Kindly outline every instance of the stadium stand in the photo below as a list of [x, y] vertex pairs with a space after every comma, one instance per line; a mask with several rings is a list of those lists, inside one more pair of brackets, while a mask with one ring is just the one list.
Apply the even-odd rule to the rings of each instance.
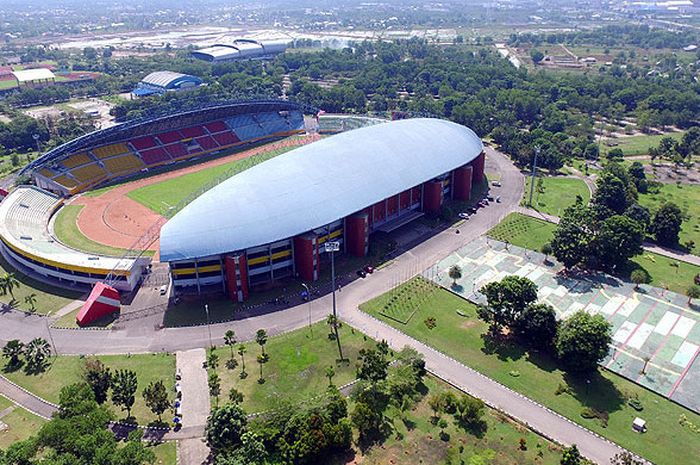
[[30, 171], [38, 186], [65, 195], [71, 195], [104, 182], [149, 168], [175, 162], [240, 145], [278, 138], [302, 132], [304, 128], [304, 107], [292, 101], [256, 101], [220, 103], [200, 106], [193, 110], [127, 122], [86, 135], [54, 149], [28, 165], [22, 172]]
[[20, 186], [13, 190], [0, 204], [0, 236], [3, 254], [10, 263], [26, 274], [34, 275], [63, 287], [87, 287], [103, 279], [114, 269], [120, 277], [116, 286], [121, 290], [133, 290], [143, 271], [150, 259], [128, 260], [86, 254], [69, 248], [56, 240], [49, 233], [46, 226], [52, 214], [62, 203], [56, 195], [32, 186]]

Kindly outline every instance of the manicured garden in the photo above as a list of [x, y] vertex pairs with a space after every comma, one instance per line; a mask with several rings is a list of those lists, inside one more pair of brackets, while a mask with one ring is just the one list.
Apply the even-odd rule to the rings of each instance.
[[[590, 199], [590, 192], [585, 182], [581, 179], [566, 177], [537, 177], [535, 181], [535, 186], [533, 194], [532, 208], [543, 213], [556, 216], [561, 216], [566, 208], [575, 203], [577, 196], [580, 196], [586, 205]], [[532, 178], [527, 176], [525, 189], [522, 204], [527, 206], [530, 196], [530, 186]]]
[[[147, 408], [142, 395], [143, 389], [152, 381], [162, 380], [169, 387], [174, 384], [175, 366], [175, 357], [170, 354], [139, 354], [137, 355], [112, 355], [96, 357], [113, 371], [124, 369], [135, 371], [138, 382], [138, 389], [135, 395], [135, 402], [132, 410], [132, 414], [140, 424], [147, 424], [158, 418]], [[46, 370], [37, 374], [28, 374], [21, 368], [9, 372], [5, 371], [2, 375], [40, 397], [54, 403], [58, 403], [60, 390], [65, 386], [81, 381], [81, 371], [85, 358], [80, 356], [59, 356], [51, 359]], [[116, 418], [121, 419], [126, 418], [126, 412], [112, 405]], [[7, 359], [1, 357], [2, 366], [6, 365]], [[174, 399], [174, 390], [169, 391]]]
[[660, 208], [665, 202], [672, 202], [679, 206], [685, 217], [683, 221], [679, 238], [681, 244], [690, 241], [694, 241], [696, 245], [696, 249], [692, 251], [695, 255], [700, 254], [700, 185], [676, 184], [662, 184], [658, 186], [658, 192], [656, 187], [651, 188], [649, 193], [639, 195], [639, 200], [640, 204], [650, 209], [652, 214]]
[[[487, 336], [487, 324], [477, 318], [475, 306], [443, 289], [428, 302], [424, 303], [406, 325], [381, 314], [387, 296], [381, 296], [362, 305], [362, 309], [411, 336], [423, 341], [505, 385], [547, 406], [573, 420], [658, 463], [695, 464], [693, 455], [686, 452], [700, 448], [700, 436], [678, 422], [683, 414], [695, 425], [700, 424], [700, 416], [674, 403], [612, 373], [604, 371], [582, 379], [567, 374], [559, 369], [555, 360], [546, 354], [527, 350], [517, 343], [510, 341], [494, 341]], [[632, 432], [631, 421], [640, 415], [648, 421], [649, 431], [643, 435]], [[582, 417], [588, 408], [608, 415], [607, 425], [598, 419], [586, 419]], [[628, 405], [628, 401], [636, 398], [642, 403], [643, 411], [639, 412]], [[686, 444], [684, 449], [677, 444]]]
[[[17, 270], [0, 255], [0, 275], [6, 273], [13, 273], [15, 278], [19, 284], [14, 287], [11, 294], [9, 292], [0, 297], [0, 300], [7, 303], [14, 299], [15, 306], [28, 311], [34, 311], [40, 314], [44, 314], [55, 311], [75, 300], [81, 297], [82, 293], [61, 288], [49, 285], [29, 277], [23, 274]], [[34, 296], [30, 299], [29, 300], [29, 296]]]

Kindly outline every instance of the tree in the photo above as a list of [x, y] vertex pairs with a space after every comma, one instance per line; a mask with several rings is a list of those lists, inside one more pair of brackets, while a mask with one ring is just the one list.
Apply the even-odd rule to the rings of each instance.
[[487, 305], [478, 309], [479, 317], [491, 325], [492, 331], [498, 331], [501, 327], [512, 325], [528, 305], [536, 301], [538, 290], [536, 284], [527, 278], [512, 275], [504, 277], [500, 282], [495, 282], [489, 283], [481, 288], [480, 292], [485, 295], [487, 301]]
[[686, 291], [686, 295], [688, 298], [688, 304], [690, 305], [692, 299], [700, 299], [700, 286], [696, 284], [692, 284], [694, 285], [689, 286]]
[[564, 448], [562, 458], [560, 462], [561, 465], [582, 465], [583, 459], [576, 445], [574, 443], [571, 447]]
[[359, 433], [359, 441], [362, 443], [370, 443], [381, 438], [383, 434], [386, 421], [383, 412], [373, 408], [364, 402], [356, 402], [355, 407], [351, 415], [351, 421]]
[[380, 381], [386, 379], [388, 372], [389, 363], [386, 359], [384, 354], [379, 349], [361, 349], [359, 352], [358, 359], [359, 363], [357, 369], [357, 378], [368, 381], [373, 384], [375, 384]]
[[628, 187], [622, 179], [608, 171], [603, 171], [596, 181], [596, 189], [592, 199], [592, 203], [606, 208], [616, 214], [622, 214], [631, 204], [628, 195]]
[[457, 399], [456, 405], [456, 409], [454, 416], [459, 425], [463, 427], [472, 429], [482, 426], [483, 418], [485, 411], [485, 404], [479, 399], [467, 395], [463, 395]]
[[229, 448], [233, 448], [240, 445], [242, 436], [247, 430], [247, 416], [239, 404], [234, 403], [230, 403], [214, 409], [207, 421], [205, 433], [207, 441], [210, 447], [215, 450], [219, 450]]
[[596, 369], [598, 363], [607, 356], [611, 342], [611, 324], [601, 315], [591, 315], [583, 311], [578, 311], [563, 322], [559, 327], [555, 341], [555, 347], [557, 355], [566, 369], [570, 371], [578, 372], [592, 371]]
[[268, 361], [268, 357], [264, 354], [258, 354], [257, 358], [256, 358], [258, 365], [259, 363], [260, 375], [258, 381], [259, 384], [264, 384], [265, 380], [263, 376], [263, 365]]
[[556, 312], [552, 306], [544, 303], [538, 304], [529, 304], [515, 321], [514, 326], [515, 333], [521, 339], [528, 342], [530, 345], [544, 349], [550, 348], [556, 335], [557, 327]]
[[219, 357], [218, 355], [212, 347], [208, 352], [207, 357], [207, 364], [210, 369], [215, 370], [218, 368], [219, 364]]
[[168, 396], [168, 392], [162, 380], [158, 380], [150, 383], [144, 390], [142, 395], [145, 401], [146, 405], [152, 412], [158, 416], [159, 423], [161, 420], [162, 415], [171, 405]]
[[246, 377], [247, 375], [245, 367], [245, 363], [244, 354], [246, 353], [247, 349], [245, 345], [241, 343], [238, 347], [237, 351], [241, 358], [242, 368], [241, 377], [242, 379]]
[[135, 401], [135, 395], [137, 390], [138, 384], [136, 373], [132, 370], [122, 369], [115, 372], [112, 382], [112, 402], [116, 405], [127, 411], [127, 417], [131, 418], [131, 409]]
[[14, 301], [14, 297], [13, 290], [20, 287], [20, 282], [16, 278], [14, 273], [5, 272], [0, 279], [0, 289], [4, 295], [9, 292]]
[[607, 158], [611, 160], [619, 160], [623, 158], [624, 156], [624, 152], [619, 148], [614, 148], [610, 150], [609, 150], [607, 154]]
[[244, 398], [243, 393], [242, 393], [235, 388], [231, 388], [228, 395], [230, 402], [232, 402], [240, 404], [243, 402]]
[[629, 259], [636, 255], [642, 253], [642, 246], [645, 234], [640, 224], [626, 216], [618, 215], [613, 215], [602, 222], [593, 243], [592, 249], [594, 250], [598, 265], [604, 269], [613, 270], [626, 264]]
[[662, 245], [673, 247], [677, 245], [679, 240], [679, 234], [683, 218], [680, 208], [674, 203], [669, 202], [662, 205], [655, 215], [649, 228], [650, 233], [654, 235], [656, 242]]
[[216, 372], [211, 372], [208, 377], [208, 381], [209, 395], [215, 397], [217, 405], [221, 391], [221, 384], [219, 376]]
[[256, 333], [255, 339], [257, 344], [259, 344], [263, 355], [265, 354], [265, 346], [267, 342], [268, 337], [266, 331], [263, 329], [259, 329]]
[[92, 357], [85, 359], [82, 369], [82, 378], [90, 387], [94, 393], [95, 399], [98, 404], [102, 404], [108, 399], [108, 392], [111, 386], [112, 380], [112, 375], [109, 367], [108, 367], [100, 360]]
[[651, 221], [651, 215], [648, 209], [634, 202], [623, 214], [633, 220], [637, 221], [642, 227], [646, 231], [648, 228]]
[[237, 342], [235, 334], [233, 330], [227, 330], [224, 336], [224, 340], [226, 345], [229, 346], [231, 354], [230, 358], [234, 360], [234, 354], [233, 350], [234, 346]]
[[649, 276], [647, 272], [641, 268], [637, 268], [632, 271], [630, 275], [630, 279], [635, 285], [635, 289], [638, 290], [640, 284], [647, 283], [649, 280]]
[[625, 451], [626, 452], [621, 452], [615, 455], [611, 460], [611, 465], [644, 465], [645, 461], [636, 457], [629, 452]]
[[336, 373], [334, 368], [331, 364], [330, 366], [326, 367], [325, 373], [325, 375], [328, 379], [329, 383], [329, 386], [333, 386], [333, 384], [332, 380]]
[[30, 310], [33, 312], [36, 310], [35, 305], [37, 301], [37, 295], [34, 293], [28, 294], [30, 295], [25, 296], [24, 300], [25, 304], [29, 305], [30, 306]]
[[534, 48], [530, 50], [530, 55], [532, 60], [534, 64], [539, 64], [544, 59], [545, 55], [540, 51]]
[[30, 372], [40, 372], [45, 368], [45, 364], [51, 353], [51, 348], [47, 341], [42, 338], [35, 338], [24, 346], [24, 354], [26, 366], [26, 370]]
[[448, 275], [453, 281], [452, 287], [453, 286], [454, 288], [457, 284], [457, 280], [461, 279], [462, 275], [462, 270], [460, 266], [456, 264], [454, 264], [449, 268]]
[[587, 207], [583, 205], [582, 201], [577, 201], [565, 210], [555, 230], [551, 243], [553, 255], [568, 269], [572, 268], [584, 263], [590, 255], [590, 245], [594, 232], [593, 230], [594, 220], [591, 210]]
[[267, 463], [268, 453], [263, 440], [251, 431], [247, 431], [241, 435], [241, 442], [240, 446], [230, 453], [223, 457], [217, 456], [216, 464], [225, 465], [262, 465]]
[[8, 359], [6, 366], [11, 369], [16, 369], [21, 363], [20, 357], [24, 352], [24, 344], [20, 341], [16, 339], [7, 342], [3, 348], [3, 356]]

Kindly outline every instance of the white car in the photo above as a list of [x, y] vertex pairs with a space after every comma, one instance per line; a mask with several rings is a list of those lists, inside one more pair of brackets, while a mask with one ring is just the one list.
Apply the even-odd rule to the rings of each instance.
[[468, 220], [470, 217], [469, 213], [463, 212], [462, 212], [458, 214], [458, 217], [465, 220]]
[[500, 181], [493, 181], [492, 184], [492, 186], [497, 187], [501, 187], [502, 185]]

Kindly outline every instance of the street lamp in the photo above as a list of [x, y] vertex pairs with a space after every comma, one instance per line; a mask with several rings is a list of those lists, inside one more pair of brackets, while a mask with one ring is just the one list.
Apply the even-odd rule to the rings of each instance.
[[311, 305], [311, 293], [309, 288], [307, 284], [302, 282], [301, 284], [304, 289], [305, 289], [307, 297], [308, 308], [309, 328], [312, 337], [313, 336], [312, 329]]
[[48, 335], [55, 355], [58, 356], [58, 354], [52, 334], [51, 329], [49, 322], [50, 316], [52, 312], [53, 311], [49, 311], [45, 317], [46, 326]]
[[336, 241], [328, 241], [324, 243], [325, 252], [330, 253], [331, 259], [331, 269], [332, 291], [332, 306], [334, 321], [334, 330], [338, 347], [339, 355], [339, 361], [344, 361], [344, 359], [340, 342], [338, 330], [338, 321], [336, 307], [336, 297], [335, 295], [336, 287], [334, 261], [334, 253], [340, 250], [340, 242]]
[[205, 309], [207, 324], [209, 340], [209, 347], [211, 348], [213, 347], [210, 323], [210, 318], [208, 304], [205, 304]]

